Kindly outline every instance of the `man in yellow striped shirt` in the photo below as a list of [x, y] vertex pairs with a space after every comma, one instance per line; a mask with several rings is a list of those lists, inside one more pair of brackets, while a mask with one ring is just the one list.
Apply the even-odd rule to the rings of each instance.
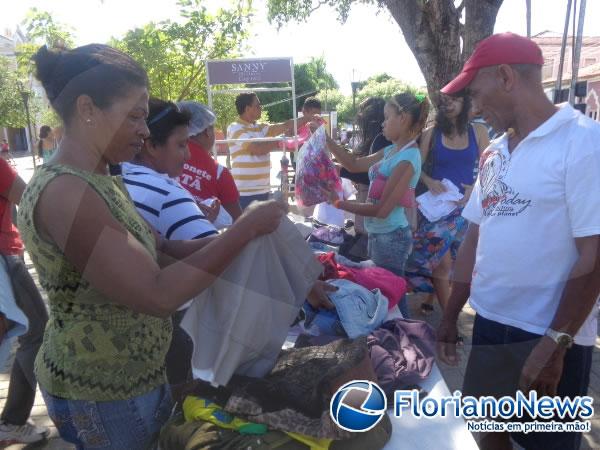
[[[254, 200], [262, 201], [268, 199], [270, 191], [270, 171], [271, 167], [270, 152], [280, 150], [276, 142], [255, 142], [248, 141], [231, 143], [229, 147], [232, 163], [232, 168], [231, 172], [240, 194], [240, 204], [243, 210]], [[260, 102], [256, 94], [252, 92], [238, 94], [235, 102], [239, 120], [228, 126], [227, 133], [227, 139], [248, 139], [270, 137], [281, 135], [292, 135], [294, 130], [293, 125], [293, 119], [281, 123], [269, 125], [258, 123], [262, 110]], [[298, 127], [312, 120], [312, 116], [298, 118]]]

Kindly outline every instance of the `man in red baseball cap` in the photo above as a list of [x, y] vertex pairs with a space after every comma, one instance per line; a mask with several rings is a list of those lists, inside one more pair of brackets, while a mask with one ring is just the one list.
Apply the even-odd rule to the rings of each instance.
[[[457, 317], [468, 299], [476, 313], [470, 353], [465, 375], [463, 394], [476, 396], [515, 397], [517, 391], [537, 391], [538, 396], [574, 397], [587, 395], [592, 357], [597, 331], [597, 300], [600, 294], [600, 209], [597, 202], [600, 189], [600, 125], [566, 104], [555, 106], [548, 99], [542, 87], [543, 58], [539, 47], [532, 40], [510, 33], [502, 33], [481, 41], [459, 75], [441, 90], [444, 94], [452, 94], [465, 90], [470, 94], [474, 110], [498, 131], [509, 131], [490, 144], [481, 157], [479, 175], [463, 214], [470, 224], [457, 258], [451, 295], [438, 331], [438, 353], [442, 361], [456, 365]], [[512, 437], [524, 448], [579, 449], [582, 433], [512, 433]], [[481, 448], [511, 448], [508, 433], [490, 433], [481, 437]], [[556, 413], [552, 421], [575, 421], [577, 417], [560, 418]]]
[[513, 33], [508, 32], [493, 35], [479, 43], [471, 57], [468, 59], [459, 75], [456, 77], [441, 90], [442, 93], [449, 95], [455, 94], [465, 89], [475, 77], [479, 69], [502, 64], [531, 64], [541, 66], [545, 63], [541, 50], [537, 44], [531, 40]]

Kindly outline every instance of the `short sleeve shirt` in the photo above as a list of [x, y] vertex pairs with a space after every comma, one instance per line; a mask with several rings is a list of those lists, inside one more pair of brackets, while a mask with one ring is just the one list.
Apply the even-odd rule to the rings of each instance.
[[[252, 155], [249, 150], [250, 142], [238, 142], [229, 144], [229, 149], [232, 162], [232, 174], [239, 192], [241, 196], [247, 196], [263, 194], [270, 192], [270, 173], [271, 165], [270, 154], [260, 155]], [[270, 128], [267, 124], [251, 123], [239, 119], [239, 121], [231, 124], [227, 130], [227, 139], [245, 139], [262, 138], [270, 136]], [[273, 146], [278, 146], [274, 141]]]
[[239, 201], [239, 194], [233, 178], [229, 170], [217, 162], [207, 151], [197, 144], [191, 141], [188, 145], [190, 152], [190, 158], [184, 165], [183, 173], [177, 178], [181, 184], [194, 198], [199, 203], [207, 199], [214, 198], [218, 198], [222, 204], [230, 204]]
[[[553, 116], [534, 130], [509, 153], [507, 135], [494, 140], [482, 154], [478, 178], [471, 197], [463, 212], [464, 218], [479, 225], [479, 238], [471, 291], [470, 303], [479, 314], [491, 320], [542, 335], [552, 322], [570, 273], [578, 257], [575, 238], [600, 235], [600, 125], [567, 105], [563, 105]], [[596, 324], [597, 307], [574, 338], [579, 345], [594, 345], [597, 331]]]
[[12, 210], [13, 206], [3, 194], [8, 192], [17, 177], [17, 172], [4, 159], [0, 158], [0, 254], [9, 255], [18, 255], [22, 253], [24, 248], [19, 232], [12, 220]]
[[[369, 171], [369, 178], [372, 182], [379, 174], [389, 178], [400, 163], [407, 162], [411, 164], [414, 172], [409, 182], [409, 187], [414, 189], [416, 186], [420, 177], [421, 169], [421, 155], [419, 149], [414, 144], [400, 151], [395, 152], [397, 146], [391, 145], [384, 149], [384, 156], [382, 160], [372, 166]], [[399, 206], [394, 208], [387, 218], [365, 217], [365, 228], [370, 233], [389, 233], [401, 228], [407, 227], [409, 224], [403, 207]]]
[[217, 230], [206, 218], [189, 192], [176, 181], [147, 167], [125, 162], [122, 166], [122, 174], [124, 183], [139, 213], [160, 235], [169, 240], [186, 240], [197, 239], [216, 234]]

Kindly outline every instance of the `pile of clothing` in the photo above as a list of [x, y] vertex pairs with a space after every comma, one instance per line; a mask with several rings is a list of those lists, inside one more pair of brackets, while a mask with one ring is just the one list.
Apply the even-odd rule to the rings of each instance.
[[[180, 410], [161, 431], [160, 446], [164, 449], [309, 449], [313, 450], [340, 449], [377, 450], [383, 448], [391, 436], [391, 423], [386, 415], [376, 427], [365, 433], [351, 433], [339, 427], [332, 421], [329, 410], [331, 398], [340, 387], [353, 380], [370, 380], [378, 383], [390, 398], [396, 389], [411, 388], [430, 374], [434, 360], [435, 333], [425, 322], [398, 319], [396, 305], [407, 288], [402, 278], [368, 263], [354, 263], [334, 253], [314, 253], [291, 221], [284, 220], [276, 232], [258, 239], [249, 244], [217, 281], [194, 300], [181, 325], [194, 340], [193, 373], [197, 379], [183, 389], [178, 389]], [[305, 300], [310, 289], [319, 277], [338, 288], [328, 296], [336, 308], [330, 311], [313, 309]], [[295, 341], [283, 351], [282, 344], [293, 335]]]
[[215, 281], [196, 298], [188, 309], [180, 325], [189, 334], [194, 344], [194, 348], [191, 363], [194, 377], [207, 381], [215, 385], [226, 385], [234, 373], [257, 377], [267, 374], [273, 367], [292, 323], [322, 269], [297, 229], [291, 221], [285, 218], [275, 232], [255, 239], [245, 246], [241, 253]]
[[337, 255], [333, 252], [317, 253], [318, 260], [324, 267], [324, 271], [321, 277], [322, 280], [339, 279], [346, 279], [362, 286], [368, 289], [379, 289], [388, 301], [388, 310], [396, 306], [407, 291], [407, 284], [404, 278], [396, 275], [388, 270], [368, 264], [355, 263], [340, 255]]
[[209, 448], [230, 449], [289, 449], [334, 450], [338, 449], [377, 450], [383, 448], [391, 436], [391, 424], [387, 416], [373, 429], [365, 433], [351, 433], [338, 427], [332, 422], [329, 412], [329, 403], [333, 394], [340, 386], [354, 379], [376, 380], [369, 358], [366, 337], [355, 339], [340, 339], [326, 345], [283, 350], [271, 372], [262, 378], [254, 378], [235, 375], [225, 387], [215, 388], [204, 382], [196, 381], [189, 384], [184, 395], [182, 413], [174, 417], [161, 431], [160, 447], [168, 450]]

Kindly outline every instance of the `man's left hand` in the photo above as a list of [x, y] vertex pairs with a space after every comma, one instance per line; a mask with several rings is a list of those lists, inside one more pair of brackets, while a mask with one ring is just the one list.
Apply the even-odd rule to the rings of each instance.
[[557, 388], [562, 375], [564, 361], [565, 349], [561, 347], [549, 337], [544, 336], [534, 348], [524, 364], [519, 382], [519, 389], [526, 394], [532, 390], [536, 390], [539, 396], [553, 396], [557, 395]]
[[308, 302], [313, 308], [318, 309], [333, 309], [336, 307], [334, 305], [328, 297], [327, 292], [334, 292], [338, 290], [338, 288], [323, 281], [317, 280], [313, 286], [307, 297]]
[[198, 203], [199, 208], [206, 217], [207, 221], [214, 222], [218, 216], [220, 209], [221, 204], [219, 200], [215, 198], [210, 206], [202, 203]]

